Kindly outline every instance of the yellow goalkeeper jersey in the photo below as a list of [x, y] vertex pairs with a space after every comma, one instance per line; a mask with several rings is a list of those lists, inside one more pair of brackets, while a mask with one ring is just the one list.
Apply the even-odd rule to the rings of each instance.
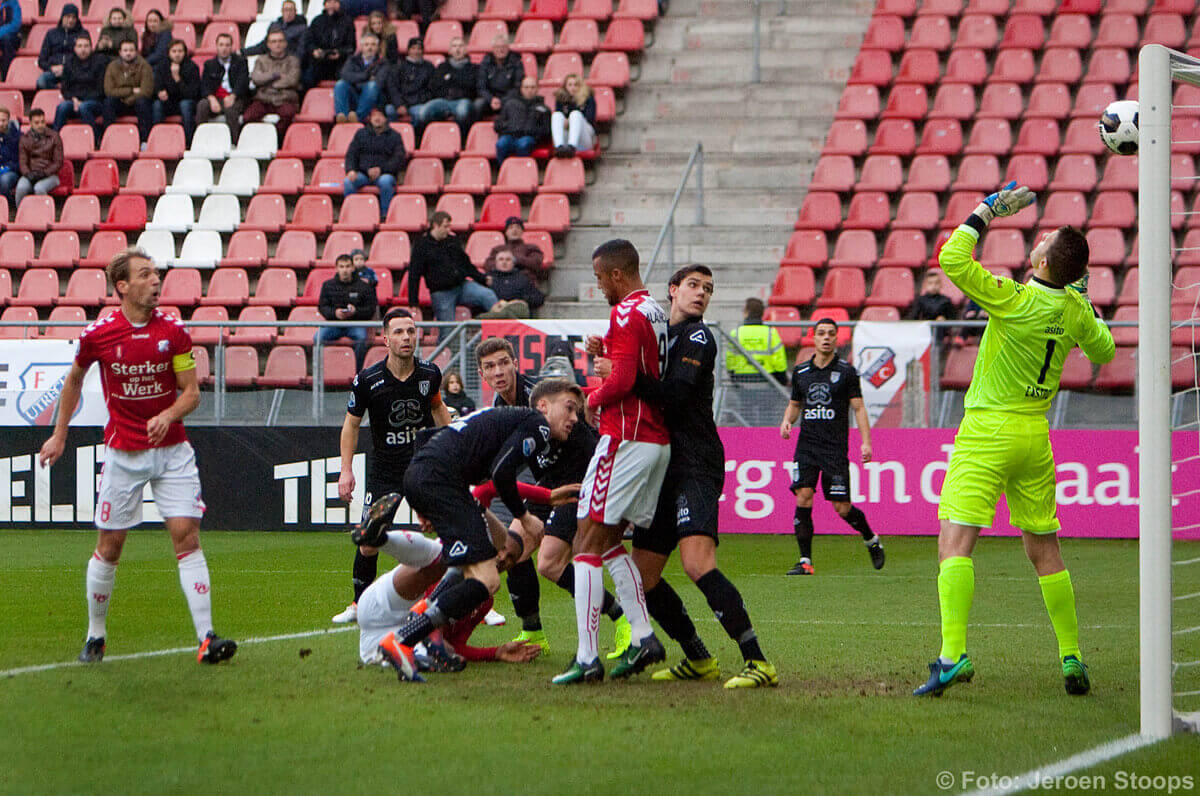
[[1058, 288], [1035, 279], [1025, 284], [989, 273], [972, 256], [980, 234], [967, 224], [959, 226], [940, 251], [939, 262], [948, 278], [990, 315], [965, 401], [966, 410], [986, 410], [1044, 416], [1058, 388], [1064, 363], [1070, 350], [1077, 344], [1091, 361], [1102, 364], [1112, 360], [1116, 348], [1110, 331], [1094, 311], [1089, 301], [1075, 290]]

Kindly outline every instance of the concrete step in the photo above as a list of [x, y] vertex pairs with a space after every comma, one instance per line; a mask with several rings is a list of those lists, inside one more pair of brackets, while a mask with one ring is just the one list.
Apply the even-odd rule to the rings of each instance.
[[[797, 118], [797, 107], [803, 97], [803, 108], [810, 118], [830, 118], [835, 111], [844, 86], [841, 82], [808, 85], [790, 84], [785, 86], [773, 85], [760, 92], [768, 98], [748, 98], [749, 87], [738, 90], [726, 88], [705, 87], [682, 93], [678, 85], [669, 85], [665, 91], [655, 91], [652, 96], [639, 95], [636, 102], [626, 104], [619, 113], [612, 130], [618, 130], [627, 123], [651, 123], [665, 120], [692, 121], [735, 118], [750, 122]], [[813, 125], [814, 129], [826, 125]]]
[[[664, 53], [662, 57], [643, 59], [640, 65], [639, 80], [655, 82], [690, 83], [705, 85], [725, 85], [750, 82], [752, 75], [752, 56], [749, 50], [736, 49], [711, 52], [692, 50], [674, 53]], [[811, 52], [768, 50], [761, 53], [759, 62], [761, 71], [760, 79], [761, 83], [789, 83], [818, 84], [826, 82], [845, 84], [853, 63], [853, 56], [846, 49], [830, 49]]]
[[[768, 190], [790, 192], [795, 196], [794, 203], [799, 201], [800, 187], [810, 178], [816, 159], [812, 156], [798, 156], [785, 160], [776, 153], [749, 154], [741, 156], [706, 153], [703, 166], [703, 178], [706, 191], [720, 191], [727, 188]], [[584, 195], [584, 203], [588, 203], [591, 190], [615, 185], [627, 190], [676, 190], [684, 172], [686, 157], [681, 153], [648, 158], [641, 155], [606, 155], [602, 181], [598, 180]]]
[[[872, 0], [851, 0], [845, 3], [838, 0], [794, 0], [790, 3], [784, 0], [784, 16], [817, 20], [838, 17], [869, 19], [875, 5]], [[692, 16], [730, 18], [751, 18], [753, 13], [752, 5], [744, 0], [670, 0], [667, 16]], [[765, 21], [778, 15], [780, 2], [763, 2], [761, 10], [761, 19]]]

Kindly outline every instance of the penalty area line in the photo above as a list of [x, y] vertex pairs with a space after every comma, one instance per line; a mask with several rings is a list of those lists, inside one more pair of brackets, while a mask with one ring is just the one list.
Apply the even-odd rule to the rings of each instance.
[[1157, 743], [1164, 739], [1138, 734], [1134, 734], [1113, 740], [1058, 761], [1021, 774], [1002, 778], [1003, 786], [970, 791], [966, 796], [1002, 796], [1040, 787], [1039, 783], [1096, 766], [1113, 759]]
[[[347, 627], [316, 630], [260, 637], [254, 637], [237, 641], [239, 646], [246, 645], [291, 640], [342, 633], [357, 629], [356, 624]], [[196, 652], [197, 646], [189, 646], [116, 655], [105, 656], [102, 662], [112, 662], [143, 659]], [[7, 677], [79, 666], [91, 666], [75, 660], [20, 667], [0, 671], [0, 677]]]

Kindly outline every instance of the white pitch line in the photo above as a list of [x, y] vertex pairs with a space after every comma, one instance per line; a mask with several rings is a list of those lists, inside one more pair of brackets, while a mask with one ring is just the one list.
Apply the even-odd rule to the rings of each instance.
[[973, 790], [966, 796], [1003, 796], [1035, 788], [1041, 782], [1095, 766], [1137, 750], [1157, 743], [1162, 739], [1135, 734], [1111, 741], [1051, 764], [1011, 777], [1005, 777], [1005, 785], [1001, 787]]
[[[237, 641], [239, 646], [251, 644], [289, 640], [347, 632], [358, 628], [355, 625], [349, 627], [325, 629], [262, 637], [255, 637]], [[105, 656], [103, 662], [112, 662], [142, 659], [185, 653], [194, 653], [198, 647], [188, 646], [126, 654]], [[0, 678], [77, 666], [85, 666], [90, 664], [83, 664], [76, 660], [60, 662], [21, 667], [0, 671]]]

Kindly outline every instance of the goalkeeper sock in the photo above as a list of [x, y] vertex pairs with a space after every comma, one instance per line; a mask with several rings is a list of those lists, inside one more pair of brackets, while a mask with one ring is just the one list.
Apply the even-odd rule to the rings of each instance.
[[942, 644], [940, 656], [944, 661], [955, 662], [965, 653], [967, 624], [974, 591], [974, 567], [972, 558], [961, 556], [954, 556], [941, 561], [937, 583], [941, 610]]
[[852, 506], [843, 519], [855, 530], [859, 533], [865, 541], [869, 541], [876, 537], [871, 529], [864, 513], [858, 507]]
[[[611, 593], [605, 590], [603, 594], [603, 599], [601, 611], [613, 621], [620, 619], [624, 615], [622, 608]], [[574, 567], [568, 563], [555, 583], [570, 595], [574, 596], [575, 576]]]
[[527, 559], [511, 567], [507, 575], [507, 584], [514, 611], [521, 618], [523, 630], [532, 632], [541, 630], [539, 605], [540, 601], [540, 589], [535, 565], [533, 559]]
[[814, 529], [812, 518], [812, 507], [799, 507], [795, 509], [793, 528], [799, 547], [801, 558], [811, 560]]
[[365, 556], [356, 546], [352, 570], [352, 581], [355, 604], [369, 585], [376, 579], [377, 571], [378, 555]]
[[104, 560], [96, 552], [89, 560], [86, 572], [86, 584], [88, 615], [88, 638], [104, 638], [106, 634], [106, 617], [114, 585], [116, 564]]
[[686, 657], [692, 660], [702, 660], [711, 657], [705, 646], [698, 636], [695, 626], [677, 593], [665, 580], [660, 579], [656, 585], [645, 592], [646, 604], [651, 617], [660, 625], [668, 636], [680, 644]]
[[1069, 572], [1065, 569], [1059, 572], [1039, 577], [1039, 581], [1045, 605], [1057, 639], [1060, 659], [1069, 655], [1080, 656], [1075, 596]]

